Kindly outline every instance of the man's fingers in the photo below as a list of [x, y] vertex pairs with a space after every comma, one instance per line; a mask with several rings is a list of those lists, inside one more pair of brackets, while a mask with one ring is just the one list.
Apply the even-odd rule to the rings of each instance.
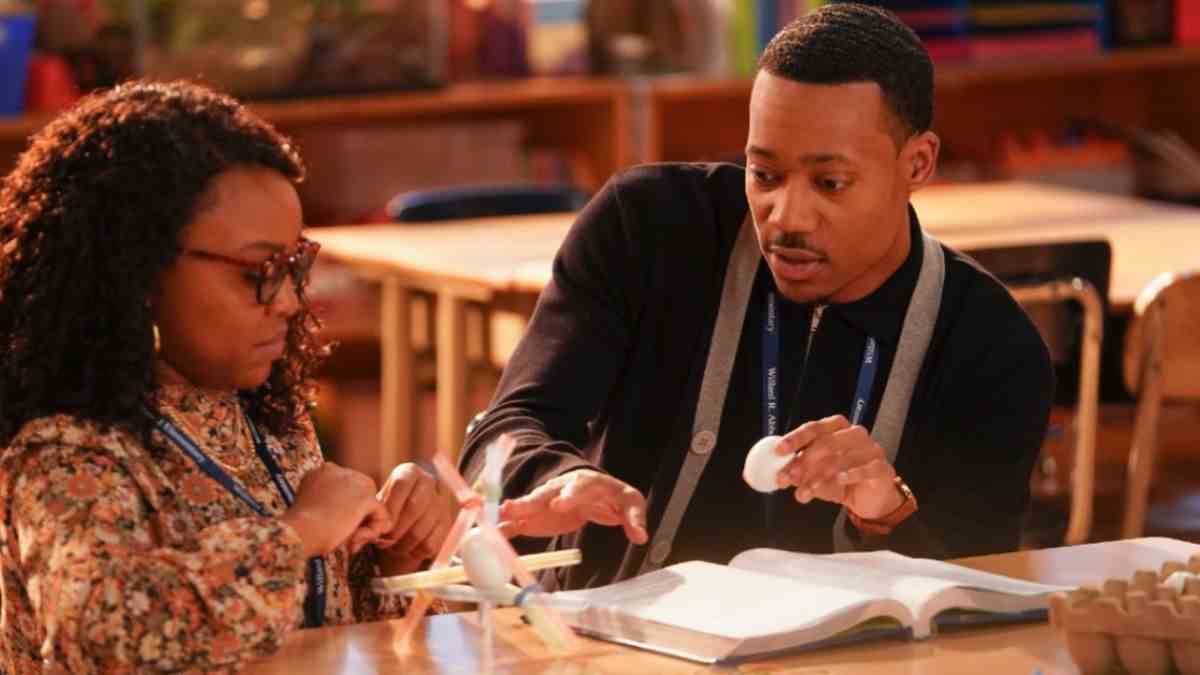
[[648, 536], [645, 525], [644, 507], [641, 503], [628, 505], [625, 510], [625, 518], [623, 524], [627, 538], [633, 543], [639, 545], [646, 543]]
[[811, 481], [815, 471], [832, 458], [835, 453], [829, 436], [824, 436], [809, 444], [804, 451], [800, 452], [780, 473], [786, 478], [786, 485], [801, 485]]
[[581, 481], [572, 481], [562, 488], [558, 496], [549, 503], [550, 509], [557, 513], [566, 513], [588, 505], [602, 504], [615, 505], [614, 490], [611, 484], [591, 482], [580, 486]]
[[782, 472], [786, 481], [782, 481], [780, 487], [810, 485], [836, 480], [839, 473], [845, 470], [868, 462], [877, 457], [882, 457], [883, 451], [870, 437], [866, 429], [860, 426], [852, 426], [833, 432], [814, 441], [790, 463], [785, 468]]
[[498, 523], [497, 528], [501, 535], [508, 539], [524, 534], [524, 528], [527, 521], [515, 520], [506, 520]]
[[885, 461], [885, 451], [874, 442], [863, 428], [855, 427], [833, 435], [829, 439], [830, 452], [810, 467], [807, 472], [806, 481], [812, 484], [838, 481], [840, 475], [851, 469], [879, 460]]
[[538, 487], [525, 496], [505, 501], [501, 505], [501, 516], [507, 519], [522, 519], [539, 514], [550, 508], [550, 504], [560, 493], [560, 485], [547, 484]]
[[803, 485], [796, 488], [793, 493], [796, 501], [806, 504], [815, 499], [837, 503], [843, 503], [846, 496], [846, 487], [833, 481], [810, 485]]
[[881, 458], [877, 458], [865, 464], [847, 469], [837, 473], [836, 482], [844, 487], [870, 480], [880, 480], [891, 479], [896, 475], [894, 467], [888, 462]]
[[783, 436], [775, 448], [776, 454], [782, 455], [793, 454], [806, 448], [816, 440], [852, 426], [844, 416], [837, 415], [806, 423]]

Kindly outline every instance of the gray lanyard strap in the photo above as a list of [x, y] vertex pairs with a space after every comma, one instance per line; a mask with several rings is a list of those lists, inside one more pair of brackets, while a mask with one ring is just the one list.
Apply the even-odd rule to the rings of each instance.
[[[872, 438], [885, 450], [889, 463], [895, 463], [909, 410], [912, 396], [938, 318], [945, 279], [945, 266], [944, 253], [939, 243], [925, 233], [923, 264], [905, 318], [895, 357], [888, 375], [886, 388], [871, 433]], [[856, 550], [846, 531], [847, 510], [843, 507], [835, 520], [833, 531], [834, 551]]]
[[668, 557], [681, 520], [715, 446], [728, 386], [748, 304], [761, 256], [751, 216], [747, 215], [739, 233], [728, 263], [718, 312], [704, 370], [698, 405], [693, 424], [690, 447], [660, 524], [657, 528], [640, 573], [644, 573], [661, 565]]
[[[747, 215], [730, 259], [700, 391], [690, 447], [661, 521], [655, 532], [639, 573], [645, 573], [660, 567], [668, 557], [683, 516], [715, 446], [729, 381], [758, 264], [761, 259], [752, 222]], [[886, 450], [889, 460], [894, 463], [916, 380], [920, 372], [940, 307], [945, 274], [945, 259], [940, 243], [923, 232], [923, 259], [916, 286], [905, 317], [897, 350], [871, 436]], [[843, 521], [845, 517], [844, 508], [835, 525], [835, 546], [845, 549]]]
[[889, 462], [894, 464], [905, 425], [913, 391], [934, 331], [940, 308], [945, 279], [945, 262], [942, 247], [933, 237], [923, 233], [923, 263], [905, 317], [895, 356], [889, 372], [882, 400], [871, 431], [872, 438], [886, 451]]

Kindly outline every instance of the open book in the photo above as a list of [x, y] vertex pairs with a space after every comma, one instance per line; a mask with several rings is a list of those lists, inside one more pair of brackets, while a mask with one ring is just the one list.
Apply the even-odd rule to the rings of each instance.
[[553, 594], [563, 601], [565, 621], [584, 634], [706, 663], [747, 659], [785, 651], [802, 650], [889, 635], [922, 639], [932, 636], [938, 626], [1045, 618], [1049, 594], [1067, 588], [1022, 581], [932, 560], [916, 559], [887, 551], [830, 555], [811, 555], [768, 549], [752, 549], [737, 555], [728, 566], [696, 561], [677, 564], [636, 578], [603, 587]]

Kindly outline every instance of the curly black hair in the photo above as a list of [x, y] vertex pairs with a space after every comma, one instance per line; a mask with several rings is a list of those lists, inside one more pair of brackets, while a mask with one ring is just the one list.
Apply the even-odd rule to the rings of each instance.
[[885, 102], [902, 129], [900, 140], [930, 129], [933, 121], [934, 76], [932, 62], [919, 37], [894, 14], [882, 8], [858, 3], [838, 2], [824, 6], [786, 25], [768, 44], [759, 60], [759, 67], [770, 74], [800, 82], [823, 84], [840, 84], [858, 82], [874, 82], [880, 87]]
[[[238, 164], [275, 170], [294, 183], [304, 179], [305, 166], [288, 140], [233, 99], [189, 82], [155, 83], [133, 81], [90, 96], [37, 132], [0, 189], [0, 444], [5, 447], [28, 420], [67, 413], [105, 428], [120, 427], [149, 439], [156, 396], [155, 353], [151, 311], [146, 301], [181, 253], [181, 231], [205, 208], [212, 179]], [[314, 396], [311, 376], [329, 350], [317, 337], [320, 324], [305, 303], [290, 321], [285, 357], [275, 363], [265, 384], [241, 394], [252, 419], [279, 435], [297, 429]]]

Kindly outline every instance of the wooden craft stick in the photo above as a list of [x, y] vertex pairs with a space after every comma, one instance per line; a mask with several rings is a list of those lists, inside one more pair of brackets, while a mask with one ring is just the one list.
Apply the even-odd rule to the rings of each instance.
[[[464, 566], [459, 565], [388, 577], [381, 577], [372, 580], [372, 588], [375, 592], [386, 593], [397, 593], [451, 584], [462, 583], [468, 581]], [[582, 561], [580, 549], [566, 549], [566, 550], [520, 556], [519, 559], [526, 569], [532, 571], [576, 565]]]

